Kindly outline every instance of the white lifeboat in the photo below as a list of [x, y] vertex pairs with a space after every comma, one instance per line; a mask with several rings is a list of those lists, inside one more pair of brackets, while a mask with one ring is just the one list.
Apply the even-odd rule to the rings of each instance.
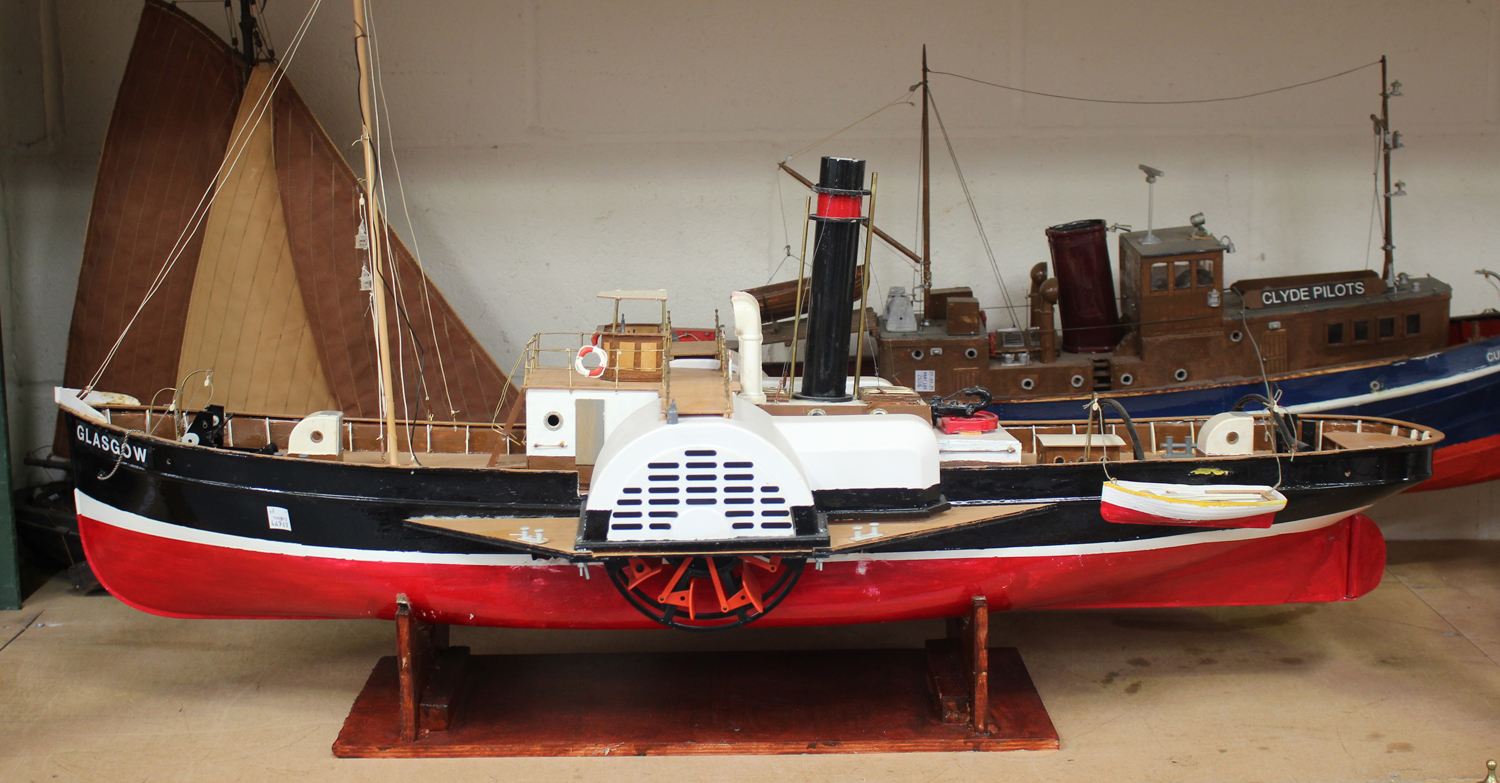
[[1287, 498], [1273, 487], [1264, 485], [1193, 485], [1110, 480], [1104, 483], [1101, 496], [1101, 512], [1104, 519], [1112, 523], [1220, 528], [1267, 528], [1272, 524], [1275, 514], [1286, 506]]

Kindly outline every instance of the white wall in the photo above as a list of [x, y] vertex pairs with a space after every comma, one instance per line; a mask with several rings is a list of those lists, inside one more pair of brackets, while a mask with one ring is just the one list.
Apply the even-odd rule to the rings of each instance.
[[[1165, 100], [1240, 94], [1315, 78], [1388, 56], [1406, 95], [1392, 103], [1393, 123], [1407, 142], [1394, 167], [1412, 195], [1397, 202], [1398, 268], [1437, 276], [1455, 285], [1455, 313], [1500, 305], [1500, 293], [1474, 276], [1474, 268], [1499, 266], [1490, 233], [1500, 193], [1500, 2], [1026, 2], [516, 2], [374, 0], [389, 109], [417, 241], [430, 273], [484, 344], [507, 370], [533, 331], [579, 329], [603, 317], [592, 293], [614, 287], [669, 287], [676, 324], [710, 322], [717, 307], [727, 320], [729, 289], [766, 283], [799, 233], [804, 191], [774, 170], [775, 162], [896, 98], [918, 79], [920, 46], [927, 43], [932, 67], [1035, 90], [1114, 99]], [[1379, 111], [1377, 68], [1298, 90], [1244, 101], [1183, 106], [1130, 106], [1067, 102], [1008, 93], [939, 75], [932, 84], [1008, 285], [1018, 292], [1032, 263], [1048, 259], [1043, 227], [1084, 217], [1144, 225], [1147, 189], [1135, 164], [1148, 163], [1168, 172], [1156, 189], [1159, 224], [1181, 224], [1196, 210], [1237, 243], [1229, 278], [1379, 265], [1379, 237], [1369, 253], [1373, 151], [1369, 114]], [[45, 444], [51, 438], [50, 389], [60, 378], [93, 173], [139, 10], [136, 0], [0, 0], [0, 97], [6, 142], [0, 177], [9, 232], [5, 337], [18, 449]], [[882, 178], [877, 222], [903, 241], [914, 240], [918, 106], [898, 105], [794, 161], [810, 177], [821, 153], [865, 157]], [[353, 50], [347, 0], [324, 2], [289, 72], [335, 140], [355, 139]], [[939, 285], [970, 284], [988, 307], [1002, 302], [941, 141], [934, 147], [934, 277]], [[55, 3], [62, 55], [65, 134], [46, 143], [38, 27], [43, 3]], [[273, 40], [283, 55], [310, 0], [276, 0], [269, 9]], [[876, 251], [877, 285], [911, 284], [910, 267], [891, 251]], [[220, 5], [184, 5], [220, 33], [227, 28]]]

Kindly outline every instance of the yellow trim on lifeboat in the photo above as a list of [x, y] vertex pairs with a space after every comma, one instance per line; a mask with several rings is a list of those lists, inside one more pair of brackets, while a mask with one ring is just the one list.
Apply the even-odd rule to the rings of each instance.
[[1117, 491], [1134, 496], [1162, 500], [1168, 502], [1210, 508], [1241, 508], [1280, 507], [1285, 504], [1283, 500], [1266, 499], [1247, 501], [1203, 501], [1178, 498], [1167, 495], [1130, 489], [1119, 485], [1114, 479], [1105, 483]]

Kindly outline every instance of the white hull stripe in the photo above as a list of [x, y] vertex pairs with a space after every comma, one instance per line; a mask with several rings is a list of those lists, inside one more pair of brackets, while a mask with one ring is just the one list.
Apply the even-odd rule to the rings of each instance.
[[[535, 560], [530, 554], [461, 554], [371, 550], [307, 545], [297, 543], [237, 536], [162, 522], [116, 508], [75, 489], [75, 502], [78, 515], [118, 528], [156, 537], [223, 548], [296, 557], [326, 558], [353, 561], [461, 565], [512, 566], [553, 565], [558, 561]], [[297, 519], [291, 519], [289, 524], [296, 525]]]
[[1311, 413], [1346, 408], [1383, 400], [1399, 398], [1431, 390], [1443, 388], [1487, 376], [1500, 371], [1500, 364], [1495, 364], [1452, 375], [1388, 389], [1341, 398], [1286, 406], [1287, 410], [1293, 413]]
[[[118, 509], [75, 490], [77, 514], [110, 526], [160, 538], [231, 549], [296, 557], [313, 557], [353, 561], [513, 567], [553, 566], [567, 563], [562, 559], [536, 559], [526, 554], [457, 554], [370, 550], [317, 546], [236, 536], [161, 522]], [[1200, 531], [1144, 540], [1004, 548], [833, 555], [827, 561], [886, 560], [890, 561], [994, 558], [1060, 557], [1147, 551], [1199, 544], [1240, 541], [1297, 533], [1323, 528], [1369, 507], [1362, 507], [1277, 525], [1264, 529], [1239, 529]]]

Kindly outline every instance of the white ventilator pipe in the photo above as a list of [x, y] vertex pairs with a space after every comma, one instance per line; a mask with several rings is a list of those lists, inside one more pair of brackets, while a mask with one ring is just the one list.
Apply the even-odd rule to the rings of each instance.
[[760, 404], [766, 402], [766, 396], [762, 388], [762, 340], [760, 306], [757, 299], [752, 295], [742, 291], [735, 291], [730, 296], [735, 320], [735, 332], [739, 342], [741, 396], [751, 403]]

